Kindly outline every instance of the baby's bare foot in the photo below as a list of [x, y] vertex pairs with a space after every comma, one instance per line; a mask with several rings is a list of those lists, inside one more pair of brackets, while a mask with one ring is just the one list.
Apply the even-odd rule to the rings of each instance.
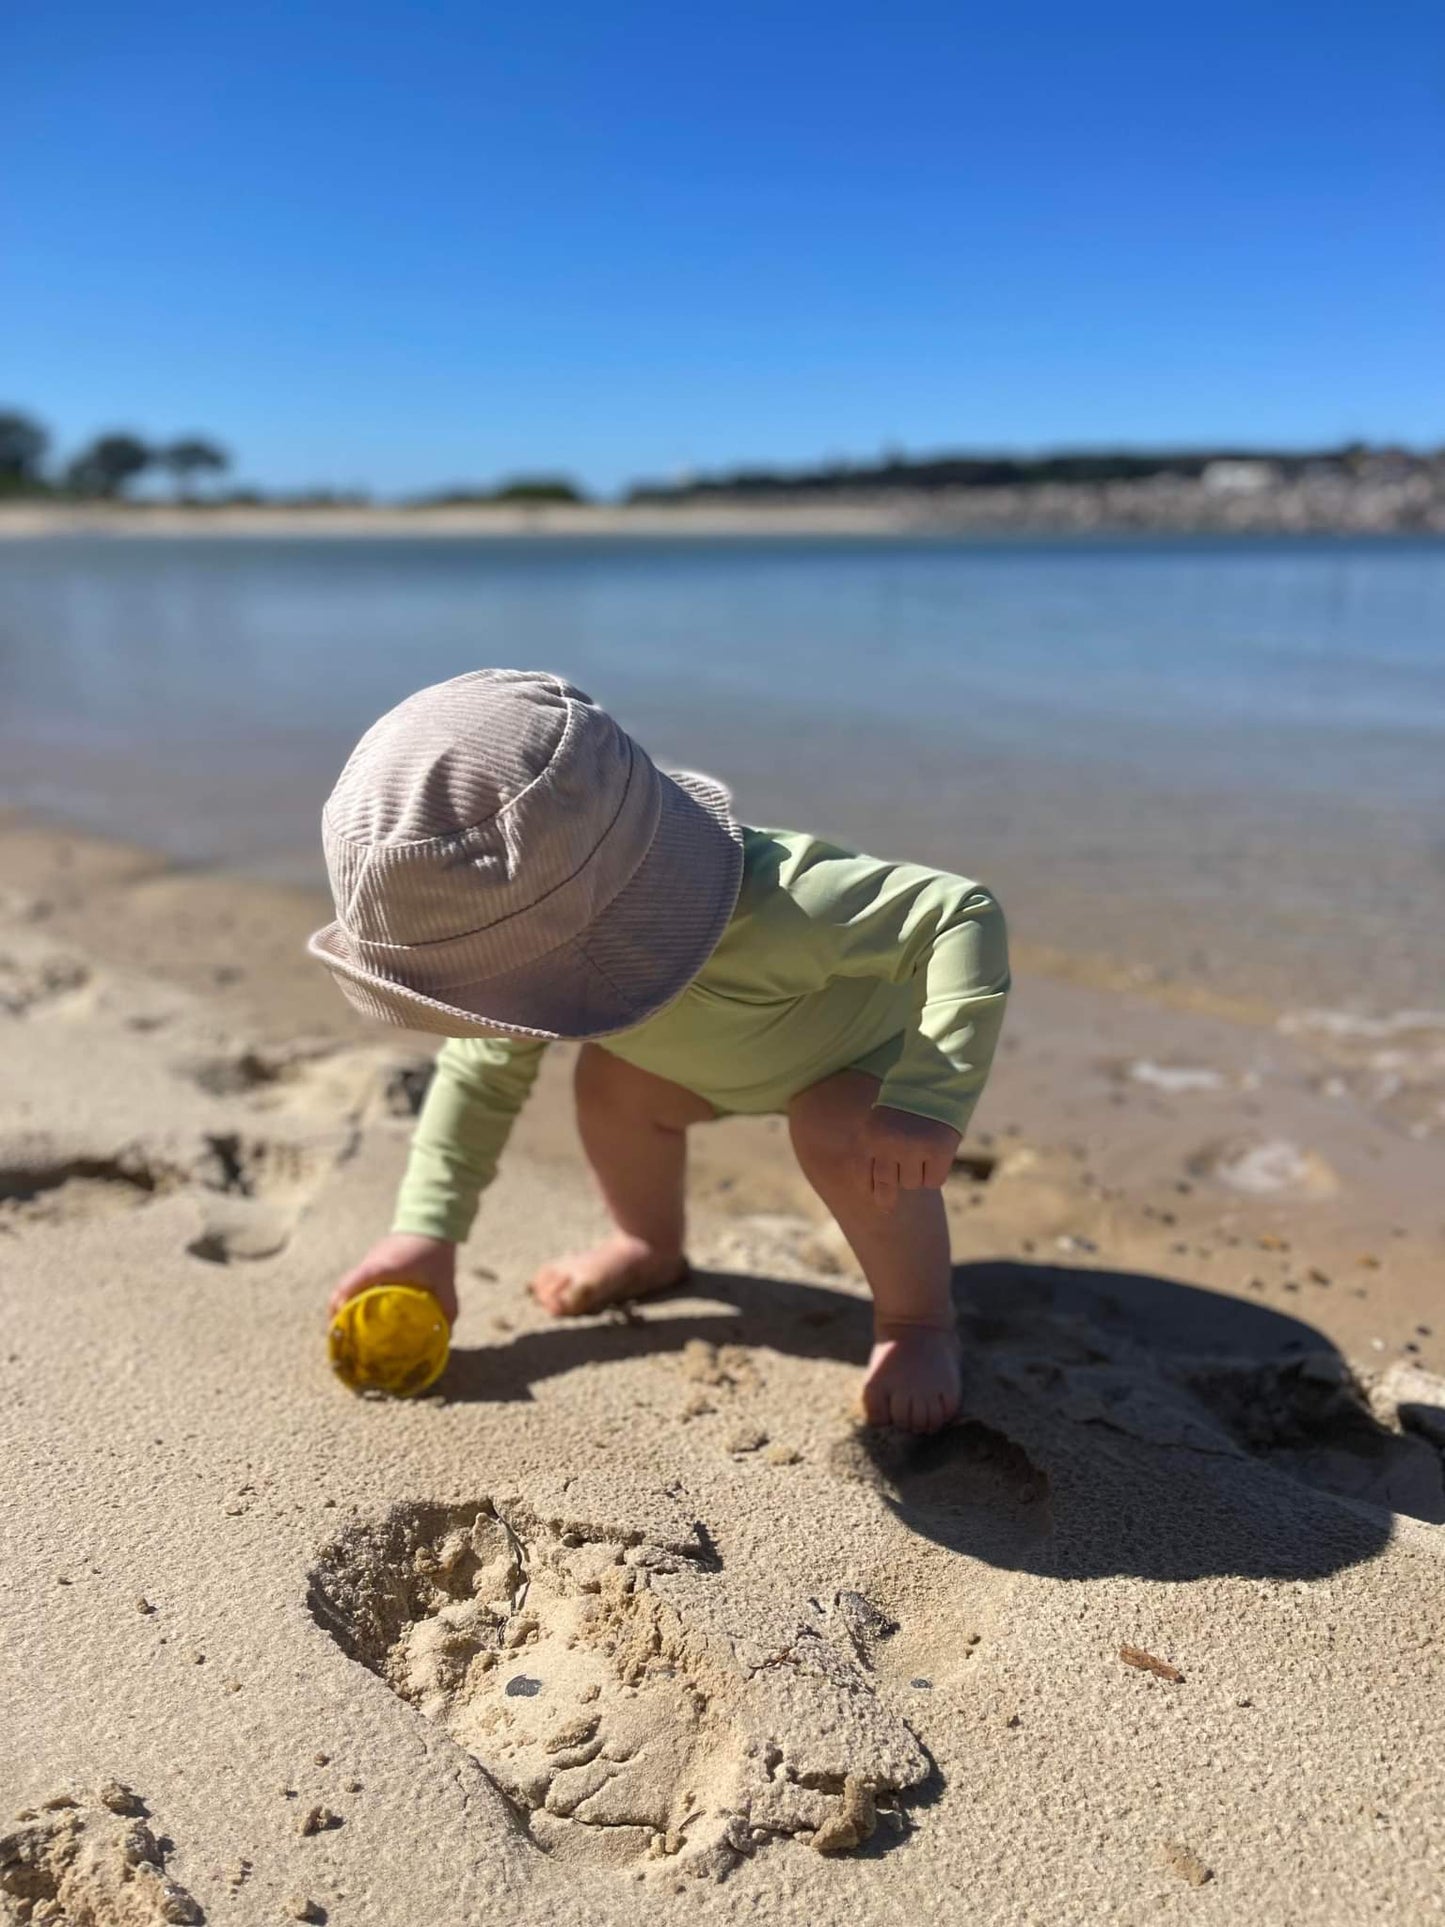
[[862, 1406], [867, 1422], [874, 1425], [890, 1424], [905, 1430], [925, 1433], [937, 1431], [957, 1414], [961, 1397], [960, 1353], [954, 1330], [928, 1327], [879, 1327], [862, 1389]]
[[543, 1307], [557, 1316], [576, 1316], [596, 1311], [608, 1305], [659, 1291], [679, 1282], [687, 1273], [687, 1261], [680, 1252], [659, 1250], [637, 1238], [620, 1233], [584, 1252], [572, 1254], [542, 1268], [530, 1283], [529, 1290]]

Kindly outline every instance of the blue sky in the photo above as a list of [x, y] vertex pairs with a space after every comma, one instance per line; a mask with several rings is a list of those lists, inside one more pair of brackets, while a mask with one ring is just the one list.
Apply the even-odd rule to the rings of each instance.
[[1445, 10], [1433, 3], [997, 4], [772, 0], [770, 4], [417, 4], [77, 5], [57, 0], [0, 26], [7, 101], [0, 150], [0, 401], [32, 407], [68, 446], [99, 427], [213, 431], [237, 451], [239, 475], [273, 486], [366, 485], [386, 494], [525, 470], [568, 470], [598, 488], [691, 468], [941, 449], [1217, 442], [1304, 445], [1355, 437], [1445, 442]]

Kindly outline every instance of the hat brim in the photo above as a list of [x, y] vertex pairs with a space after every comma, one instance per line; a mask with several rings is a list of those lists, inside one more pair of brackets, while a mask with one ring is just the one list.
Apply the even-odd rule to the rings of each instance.
[[444, 1003], [358, 962], [342, 926], [334, 921], [312, 934], [307, 951], [331, 971], [349, 1002], [364, 1015], [404, 1028], [449, 1036], [511, 1035], [548, 1041], [580, 1041], [628, 1030], [671, 1003], [703, 967], [734, 912], [742, 878], [743, 840], [728, 791], [713, 779], [690, 772], [661, 773], [661, 806], [656, 832], [641, 864], [620, 893], [583, 932], [522, 968], [455, 989]]

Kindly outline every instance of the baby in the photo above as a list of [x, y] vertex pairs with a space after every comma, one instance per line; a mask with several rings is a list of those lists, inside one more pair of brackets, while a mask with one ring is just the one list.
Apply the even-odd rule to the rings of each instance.
[[943, 1185], [994, 1055], [1009, 983], [1004, 917], [986, 888], [956, 876], [861, 856], [803, 833], [741, 827], [721, 786], [698, 775], [660, 772], [636, 743], [580, 690], [549, 674], [486, 668], [418, 692], [374, 724], [351, 755], [326, 806], [322, 826], [338, 916], [309, 945], [364, 1014], [446, 1037], [415, 1135], [391, 1230], [334, 1290], [330, 1309], [385, 1276], [422, 1280], [456, 1319], [455, 1259], [549, 1042], [580, 1040], [575, 1083], [579, 1134], [613, 1223], [602, 1243], [544, 1266], [530, 1289], [551, 1314], [576, 1315], [677, 1284], [685, 1275], [685, 1133], [724, 1114], [785, 1114], [800, 1167], [845, 1234], [872, 1291], [875, 1336], [861, 1397], [868, 1422], [931, 1432], [955, 1416], [961, 1391]]

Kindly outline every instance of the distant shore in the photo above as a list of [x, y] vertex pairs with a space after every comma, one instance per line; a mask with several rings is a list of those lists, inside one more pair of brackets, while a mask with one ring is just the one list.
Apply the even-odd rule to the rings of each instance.
[[1336, 472], [1282, 479], [1242, 472], [1216, 480], [1170, 476], [1106, 483], [1051, 483], [980, 488], [790, 495], [786, 501], [739, 497], [664, 504], [451, 505], [447, 506], [80, 504], [24, 500], [0, 506], [0, 540], [85, 535], [180, 537], [460, 537], [579, 536], [700, 537], [819, 536], [860, 537], [1039, 534], [1092, 535], [1445, 535], [1445, 470], [1438, 464], [1394, 477], [1351, 478]]

